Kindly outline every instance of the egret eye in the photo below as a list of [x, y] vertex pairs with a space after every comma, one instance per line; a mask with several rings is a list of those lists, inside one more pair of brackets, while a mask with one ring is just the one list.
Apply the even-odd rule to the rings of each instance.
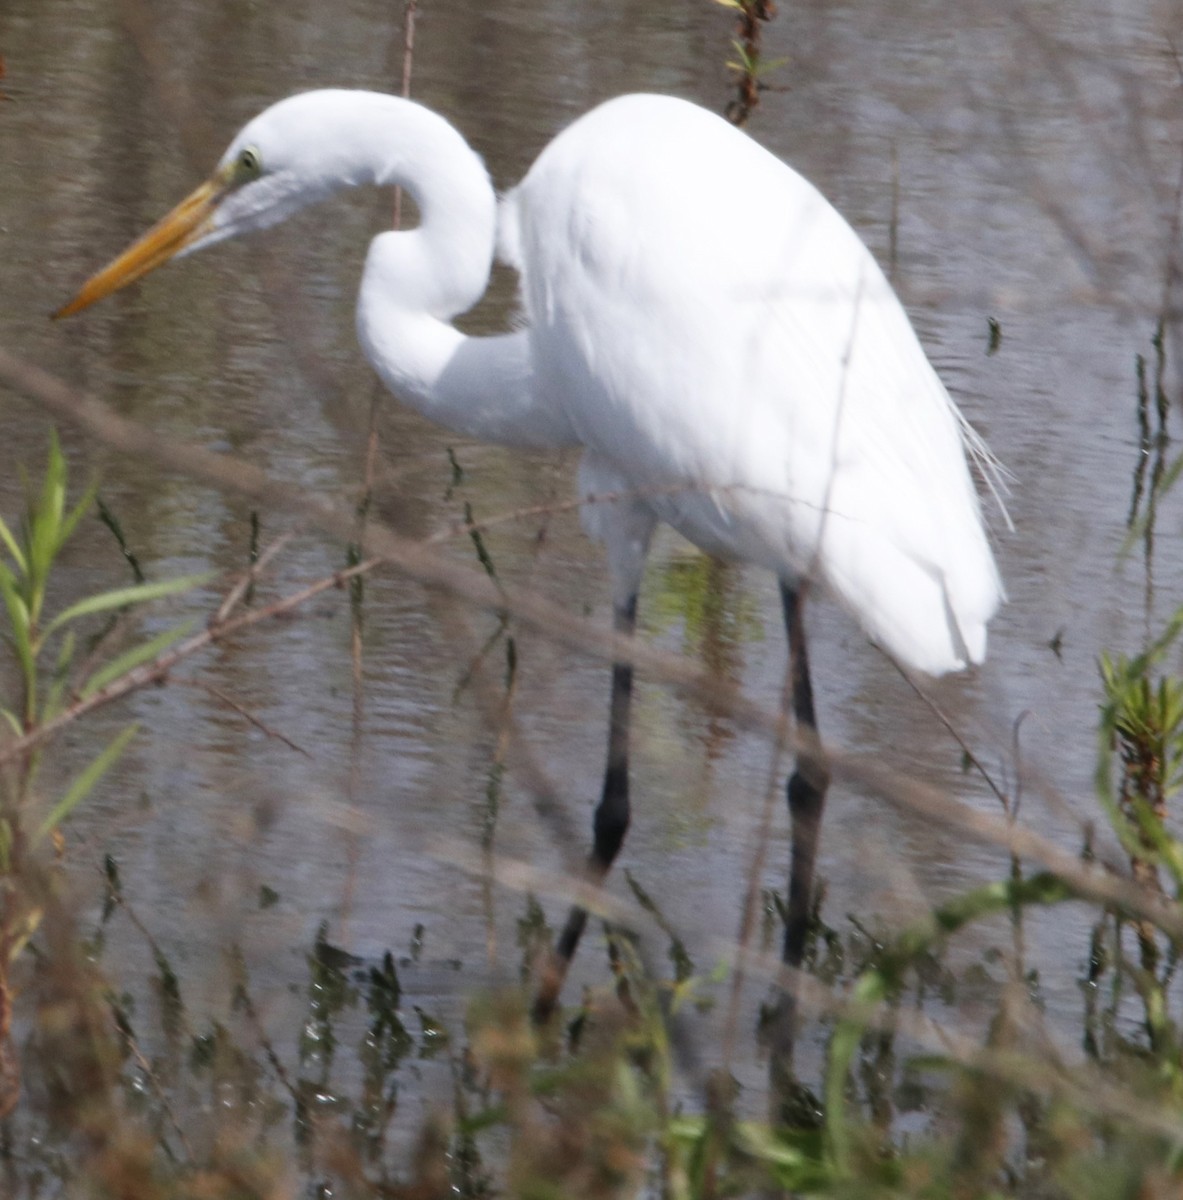
[[262, 164], [258, 150], [253, 147], [246, 147], [239, 154], [236, 162], [235, 173], [237, 181], [246, 182], [258, 178], [262, 172]]

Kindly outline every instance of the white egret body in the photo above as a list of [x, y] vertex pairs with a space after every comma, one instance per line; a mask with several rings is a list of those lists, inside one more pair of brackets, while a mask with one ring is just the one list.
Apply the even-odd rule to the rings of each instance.
[[[963, 451], [964, 424], [930, 365], [897, 298], [860, 238], [811, 184], [721, 118], [673, 97], [629, 96], [601, 105], [554, 140], [502, 206], [502, 245], [522, 273], [536, 388], [558, 399], [596, 467], [637, 497], [637, 502], [709, 553], [758, 563], [787, 579], [814, 578], [826, 584], [880, 644], [905, 664], [935, 675], [983, 660], [987, 625], [1002, 593]], [[589, 511], [611, 546], [612, 524]]]
[[[346, 185], [401, 185], [413, 194], [422, 218], [415, 230], [381, 233], [370, 246], [360, 291], [357, 326], [364, 351], [391, 391], [423, 413], [465, 435], [519, 446], [583, 446], [582, 486], [601, 499], [585, 506], [585, 524], [608, 548], [618, 626], [629, 632], [652, 527], [661, 519], [711, 553], [763, 565], [780, 577], [803, 690], [795, 705], [800, 721], [814, 723], [795, 588], [805, 579], [819, 582], [853, 614], [871, 638], [906, 666], [937, 675], [984, 659], [987, 623], [1003, 596], [967, 463], [967, 450], [991, 474], [993, 461], [951, 403], [880, 268], [854, 231], [810, 183], [722, 119], [679, 99], [634, 94], [603, 104], [559, 134], [499, 208], [484, 165], [449, 123], [413, 102], [373, 93], [336, 90], [297, 95], [266, 110], [237, 135], [212, 179], [89, 283], [60, 315], [75, 312], [173, 256], [276, 221]], [[607, 870], [627, 826], [627, 728], [631, 673], [619, 663], [614, 674], [609, 767], [597, 820], [595, 871]], [[464, 336], [450, 322], [483, 295], [498, 237], [501, 253], [521, 272], [525, 327], [493, 338]], [[807, 902], [812, 878], [813, 847], [793, 869], [793, 894]], [[823, 769], [810, 787], [813, 841], [825, 785]]]

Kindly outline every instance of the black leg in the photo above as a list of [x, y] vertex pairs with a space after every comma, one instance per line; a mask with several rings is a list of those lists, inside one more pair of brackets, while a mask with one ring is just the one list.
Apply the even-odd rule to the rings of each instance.
[[[792, 826], [788, 898], [782, 961], [792, 968], [802, 966], [813, 906], [815, 865], [825, 796], [829, 781], [828, 768], [818, 735], [803, 620], [804, 597], [782, 581], [781, 592], [789, 649], [789, 690], [797, 740], [796, 764], [786, 790]], [[770, 1032], [772, 1096], [778, 1119], [790, 1119], [801, 1093], [793, 1075], [792, 1063], [797, 1024], [795, 998], [791, 987], [782, 992], [773, 1012]]]
[[[608, 754], [601, 799], [594, 815], [594, 842], [587, 866], [587, 878], [598, 884], [608, 872], [624, 840], [630, 818], [628, 767], [629, 731], [633, 671], [630, 663], [615, 663], [613, 667], [609, 730]], [[552, 1014], [570, 962], [574, 955], [588, 919], [587, 910], [575, 904], [571, 909], [541, 982], [533, 1013], [536, 1022], [545, 1023]], [[636, 623], [637, 598], [635, 594], [614, 614], [616, 632], [632, 637]]]
[[814, 871], [825, 797], [829, 781], [829, 773], [818, 735], [803, 620], [803, 597], [782, 582], [781, 591], [789, 646], [791, 703], [798, 741], [795, 769], [788, 782], [787, 796], [792, 825], [792, 842], [787, 915], [782, 958], [788, 966], [799, 967], [803, 960], [813, 901]]

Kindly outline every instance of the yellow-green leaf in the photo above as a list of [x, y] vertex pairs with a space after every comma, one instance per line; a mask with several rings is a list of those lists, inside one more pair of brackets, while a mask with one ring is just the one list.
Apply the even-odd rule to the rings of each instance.
[[7, 524], [0, 517], [0, 540], [4, 543], [21, 573], [27, 570], [26, 558], [16, 538]]
[[147, 642], [132, 648], [106, 664], [87, 679], [79, 692], [85, 698], [99, 691], [112, 681], [143, 663], [153, 660], [170, 645], [191, 631], [197, 622], [189, 621], [161, 633]]
[[0, 562], [0, 593], [8, 611], [11, 639], [19, 659], [26, 686], [29, 687], [35, 678], [34, 653], [31, 637], [31, 620], [29, 610], [19, 591], [15, 577], [4, 564]]
[[78, 804], [87, 796], [106, 772], [119, 757], [139, 728], [138, 722], [127, 727], [111, 741], [103, 751], [80, 773], [41, 824], [37, 834], [40, 839], [46, 837], [64, 821]]
[[82, 516], [90, 509], [94, 502], [98, 489], [97, 481], [90, 485], [72, 510], [63, 518], [60, 534], [59, 546], [69, 540]]
[[130, 586], [89, 597], [71, 606], [55, 617], [47, 626], [45, 632], [46, 637], [65, 624], [80, 617], [178, 594], [204, 584], [217, 576], [214, 571], [156, 582]]
[[70, 665], [73, 661], [75, 646], [75, 636], [72, 630], [66, 632], [62, 640], [41, 715], [41, 720], [49, 720], [58, 714], [63, 706], [62, 699], [69, 680]]

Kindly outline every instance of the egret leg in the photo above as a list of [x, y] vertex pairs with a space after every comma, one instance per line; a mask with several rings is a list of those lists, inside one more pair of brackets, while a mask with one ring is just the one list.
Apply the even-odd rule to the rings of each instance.
[[825, 797], [829, 782], [829, 772], [818, 734], [803, 619], [804, 600], [799, 592], [782, 582], [781, 591], [789, 649], [789, 675], [791, 704], [798, 741], [796, 764], [787, 786], [787, 797], [792, 826], [792, 841], [787, 913], [782, 958], [790, 967], [799, 967], [803, 960], [813, 902], [814, 874]]
[[[606, 876], [624, 840], [630, 820], [629, 782], [628, 773], [629, 733], [633, 675], [632, 663], [617, 662], [613, 665], [607, 761], [601, 797], [593, 819], [594, 840], [586, 871], [588, 880], [597, 885]], [[534, 1020], [545, 1023], [553, 1012], [568, 968], [586, 926], [589, 911], [573, 904], [543, 976], [534, 1007]], [[631, 637], [636, 627], [637, 595], [634, 591], [626, 602], [614, 608], [614, 627], [620, 635]]]
[[[799, 968], [803, 962], [814, 902], [814, 874], [825, 797], [829, 781], [829, 770], [818, 734], [803, 619], [804, 596], [782, 581], [781, 592], [789, 649], [789, 696], [797, 738], [796, 763], [786, 789], [792, 828], [788, 896], [782, 960], [788, 967]], [[771, 1059], [770, 1066], [773, 1097], [782, 1110], [782, 1116], [790, 1112], [799, 1092], [791, 1069], [797, 1024], [795, 998], [791, 986], [782, 993], [774, 1010], [770, 1032]]]

